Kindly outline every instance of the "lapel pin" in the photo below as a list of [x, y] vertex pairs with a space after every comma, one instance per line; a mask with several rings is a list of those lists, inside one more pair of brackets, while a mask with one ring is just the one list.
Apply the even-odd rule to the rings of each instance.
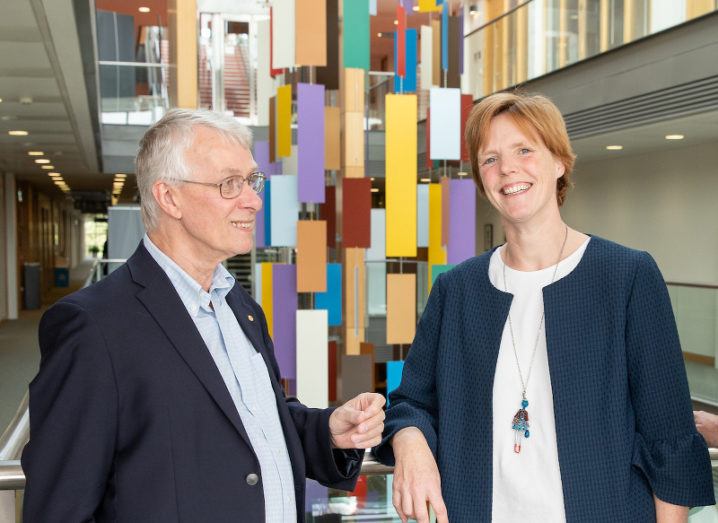
[[248, 315], [247, 317], [250, 322], [253, 322], [254, 321], [254, 317], [252, 315]]

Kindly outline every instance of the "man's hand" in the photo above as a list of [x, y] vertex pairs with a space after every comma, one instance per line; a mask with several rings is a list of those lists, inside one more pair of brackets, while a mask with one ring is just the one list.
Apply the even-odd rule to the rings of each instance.
[[429, 517], [428, 504], [432, 507], [437, 519], [437, 523], [448, 523], [447, 511], [442, 497], [439, 471], [431, 451], [421, 431], [415, 427], [408, 427], [396, 433], [391, 443], [394, 452], [395, 460], [393, 487], [393, 504], [402, 521], [406, 523], [409, 518], [416, 519], [418, 523], [429, 523]]
[[694, 411], [694, 418], [697, 429], [706, 441], [706, 444], [710, 447], [718, 447], [718, 415], [711, 414], [703, 411]]
[[374, 393], [362, 393], [336, 409], [329, 418], [329, 426], [333, 448], [341, 449], [370, 448], [377, 445], [381, 442], [381, 436], [383, 431], [385, 414], [383, 410], [385, 399], [382, 395]]

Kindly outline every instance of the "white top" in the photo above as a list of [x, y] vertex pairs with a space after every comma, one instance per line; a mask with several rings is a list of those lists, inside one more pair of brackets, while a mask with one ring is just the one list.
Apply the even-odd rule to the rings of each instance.
[[[557, 446], [552, 390], [548, 362], [545, 329], [542, 325], [527, 391], [530, 437], [526, 438], [520, 433], [521, 453], [515, 453], [514, 446], [516, 433], [512, 428], [513, 417], [521, 407], [522, 387], [513, 350], [511, 335], [507, 318], [503, 332], [496, 366], [493, 390], [493, 488], [492, 521], [496, 523], [530, 521], [536, 523], [547, 522], [556, 523], [565, 522], [565, 512]], [[551, 283], [555, 265], [538, 271], [524, 272], [506, 267], [506, 282], [508, 289], [504, 288], [503, 273], [502, 246], [493, 253], [489, 267], [489, 280], [498, 289], [514, 295], [510, 310], [517, 354], [525, 382], [543, 310], [543, 288]], [[573, 253], [559, 263], [555, 281], [567, 275], [579, 264], [590, 238]]]

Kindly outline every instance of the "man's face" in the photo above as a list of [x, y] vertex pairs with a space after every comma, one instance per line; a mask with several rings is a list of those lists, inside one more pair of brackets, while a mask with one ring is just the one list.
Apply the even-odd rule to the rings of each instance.
[[[175, 200], [181, 212], [180, 222], [193, 255], [197, 259], [212, 263], [217, 263], [239, 254], [245, 254], [252, 249], [256, 213], [262, 208], [262, 200], [245, 182], [238, 197], [231, 199], [222, 198], [219, 187], [214, 187], [188, 183], [178, 183], [175, 187]], [[256, 171], [257, 167], [250, 152], [240, 145], [231, 143], [215, 131], [199, 125], [194, 131], [194, 141], [185, 154], [191, 181], [217, 184], [233, 176], [246, 177]]]

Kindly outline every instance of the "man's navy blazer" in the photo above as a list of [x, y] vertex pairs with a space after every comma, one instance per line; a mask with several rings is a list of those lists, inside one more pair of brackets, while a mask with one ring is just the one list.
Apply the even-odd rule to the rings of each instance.
[[[24, 506], [25, 523], [98, 521], [149, 522], [264, 522], [264, 501], [260, 467], [239, 416], [221, 376], [196, 327], [166, 274], [141, 244], [128, 262], [102, 281], [62, 299], [47, 311], [40, 324], [41, 367], [30, 387], [30, 415], [31, 437], [21, 459], [27, 479]], [[361, 466], [361, 452], [331, 450], [328, 420], [332, 409], [310, 409], [293, 399], [286, 399], [279, 384], [279, 372], [263, 311], [238, 284], [225, 297], [254, 348], [262, 354], [269, 372], [293, 469], [298, 519], [304, 521], [305, 476], [333, 487], [352, 491]], [[259, 483], [253, 484], [250, 474], [259, 475]]]

